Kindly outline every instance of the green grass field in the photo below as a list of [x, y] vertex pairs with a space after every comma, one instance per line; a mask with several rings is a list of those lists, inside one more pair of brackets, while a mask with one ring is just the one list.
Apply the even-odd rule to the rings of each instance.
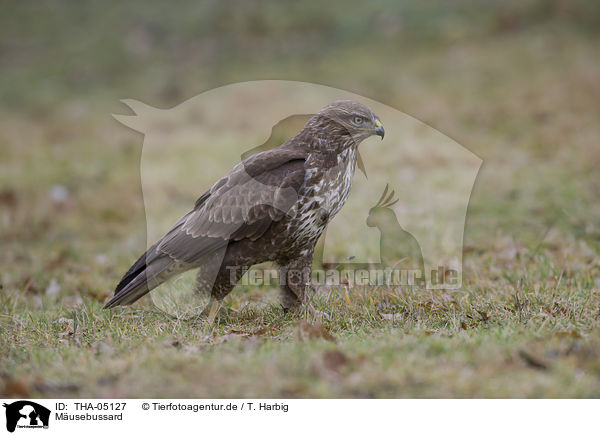
[[[131, 9], [105, 8], [95, 11], [61, 6], [42, 15], [26, 6], [2, 6], [0, 60], [2, 71], [0, 125], [0, 397], [386, 397], [600, 397], [600, 375], [600, 67], [597, 10], [585, 3], [547, 2], [504, 3], [487, 12], [476, 2], [465, 1], [454, 7], [393, 9], [386, 1], [368, 11], [351, 10], [342, 18], [332, 9], [307, 8], [292, 18], [276, 7], [236, 13], [212, 5], [212, 28], [196, 28], [193, 17], [209, 20], [189, 5], [159, 20], [158, 8], [147, 8], [130, 21]], [[109, 114], [126, 112], [118, 99], [136, 98], [159, 107], [169, 107], [214, 86], [254, 79], [287, 79], [327, 84], [373, 98], [418, 118], [476, 153], [484, 162], [472, 194], [465, 231], [463, 289], [454, 292], [380, 289], [317, 292], [312, 302], [321, 315], [282, 313], [275, 288], [246, 288], [228, 296], [213, 328], [200, 318], [170, 317], [154, 307], [148, 297], [129, 308], [107, 311], [100, 309], [121, 276], [146, 246], [146, 228], [139, 169], [142, 136], [118, 124]], [[27, 33], [17, 20], [31, 24]], [[176, 199], [192, 205], [194, 197]]]

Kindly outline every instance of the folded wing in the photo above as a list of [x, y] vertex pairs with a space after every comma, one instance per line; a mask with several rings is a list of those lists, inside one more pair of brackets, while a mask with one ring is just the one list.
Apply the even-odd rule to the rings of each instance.
[[144, 253], [125, 275], [115, 289], [115, 296], [106, 304], [105, 308], [132, 303], [172, 276], [169, 272], [177, 263], [180, 273], [191, 267], [204, 257], [224, 248], [230, 243], [245, 239], [258, 240], [274, 222], [279, 221], [289, 213], [298, 199], [298, 193], [305, 179], [305, 153], [291, 149], [279, 148], [254, 155], [237, 165], [224, 177], [216, 183], [196, 201], [194, 209], [178, 220], [165, 236]]

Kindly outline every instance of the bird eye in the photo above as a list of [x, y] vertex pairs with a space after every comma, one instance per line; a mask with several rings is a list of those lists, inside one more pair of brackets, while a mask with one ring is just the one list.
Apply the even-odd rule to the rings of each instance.
[[355, 116], [353, 122], [358, 125], [359, 125], [363, 123], [363, 118], [359, 116]]

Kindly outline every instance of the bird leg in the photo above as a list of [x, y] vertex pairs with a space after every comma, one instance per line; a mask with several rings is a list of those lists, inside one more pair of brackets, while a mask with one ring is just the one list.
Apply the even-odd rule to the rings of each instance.
[[302, 307], [304, 318], [319, 321], [324, 319], [331, 320], [330, 316], [326, 313], [314, 308], [310, 302], [308, 291], [310, 290], [310, 283], [312, 268], [314, 250], [310, 249], [306, 254], [295, 259], [282, 266], [280, 270], [280, 281], [281, 301], [285, 312]]
[[288, 310], [297, 308], [303, 304], [307, 304], [307, 293], [310, 283], [311, 269], [313, 257], [313, 251], [312, 249], [304, 255], [294, 259], [281, 266], [280, 271], [280, 284], [281, 300], [284, 310]]
[[211, 303], [210, 308], [207, 319], [209, 326], [212, 326], [220, 308], [222, 302], [218, 300], [213, 300]]
[[290, 287], [286, 282], [287, 272], [288, 271], [286, 267], [281, 267], [280, 272], [280, 298], [282, 306], [285, 312], [297, 309], [301, 304], [300, 300], [294, 291]]
[[210, 258], [199, 267], [196, 282], [196, 290], [200, 296], [204, 297], [210, 293], [210, 307], [207, 318], [209, 325], [212, 325], [218, 313], [224, 298], [229, 294], [243, 274], [247, 271], [248, 265], [244, 263], [232, 265], [227, 253], [224, 257], [221, 255], [216, 255]]

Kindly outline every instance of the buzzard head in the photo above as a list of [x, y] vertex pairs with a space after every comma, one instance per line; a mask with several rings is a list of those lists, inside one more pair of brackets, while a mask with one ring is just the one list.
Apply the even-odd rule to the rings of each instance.
[[331, 135], [342, 135], [351, 138], [353, 142], [357, 145], [363, 140], [373, 135], [378, 135], [383, 139], [385, 132], [383, 125], [377, 115], [368, 107], [358, 102], [347, 100], [340, 100], [329, 104], [310, 120], [307, 126], [316, 129], [321, 129]]

